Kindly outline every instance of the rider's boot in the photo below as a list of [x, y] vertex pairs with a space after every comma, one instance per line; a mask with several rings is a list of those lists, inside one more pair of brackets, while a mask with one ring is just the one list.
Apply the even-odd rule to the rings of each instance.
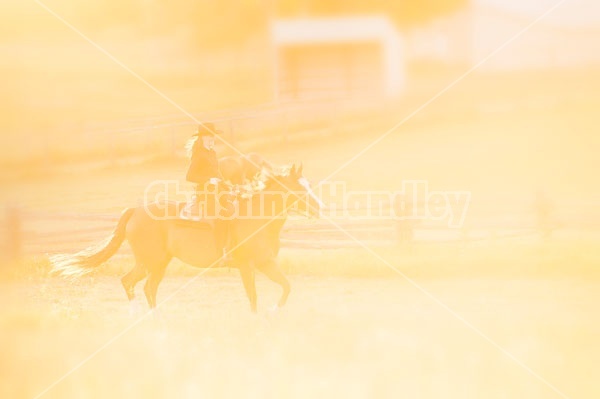
[[227, 249], [225, 246], [222, 250], [221, 262], [224, 266], [228, 266], [229, 265], [233, 262], [233, 258], [230, 252], [229, 253]]

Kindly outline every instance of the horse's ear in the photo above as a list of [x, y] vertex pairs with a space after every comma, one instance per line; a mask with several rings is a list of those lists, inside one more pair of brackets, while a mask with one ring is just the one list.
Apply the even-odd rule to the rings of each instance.
[[296, 166], [294, 163], [291, 168], [290, 173], [291, 176], [295, 176], [297, 175], [297, 171]]
[[300, 165], [297, 170], [297, 176], [302, 176], [303, 165], [301, 161]]
[[262, 167], [260, 171], [260, 172], [257, 173], [257, 177], [259, 177], [255, 180], [260, 180], [267, 179], [271, 178], [273, 176], [272, 172], [268, 169], [264, 167]]

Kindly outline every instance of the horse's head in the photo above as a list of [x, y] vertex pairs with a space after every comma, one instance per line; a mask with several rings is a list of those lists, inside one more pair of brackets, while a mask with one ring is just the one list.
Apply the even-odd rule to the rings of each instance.
[[286, 208], [290, 208], [296, 206], [299, 212], [307, 214], [311, 217], [319, 217], [321, 210], [325, 208], [325, 204], [318, 198], [312, 189], [309, 181], [303, 176], [302, 171], [303, 169], [302, 164], [298, 167], [294, 165], [285, 172], [281, 174], [270, 174], [266, 184], [267, 188], [264, 191], [276, 192], [280, 192], [284, 194], [286, 199]]

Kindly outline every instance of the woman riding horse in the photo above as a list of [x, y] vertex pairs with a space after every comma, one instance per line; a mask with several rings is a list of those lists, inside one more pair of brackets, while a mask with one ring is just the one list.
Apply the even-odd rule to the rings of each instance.
[[[129, 242], [135, 257], [135, 266], [121, 280], [129, 301], [134, 300], [134, 286], [147, 276], [144, 291], [150, 308], [155, 309], [157, 288], [163, 277], [167, 266], [173, 257], [193, 266], [203, 268], [217, 266], [219, 258], [215, 250], [215, 239], [212, 229], [182, 224], [179, 215], [184, 203], [155, 201], [135, 208], [129, 208], [124, 211], [113, 233], [103, 242], [73, 255], [57, 255], [50, 258], [54, 272], [70, 275], [82, 274], [101, 265], [115, 254], [125, 239]], [[279, 248], [279, 236], [289, 210], [293, 207], [312, 216], [318, 216], [322, 203], [314, 194], [307, 180], [302, 174], [302, 167], [293, 167], [285, 173], [259, 177], [253, 189], [240, 195], [238, 213], [232, 221], [234, 267], [239, 268], [244, 286], [253, 312], [257, 310], [257, 299], [253, 271], [258, 270], [282, 287], [283, 292], [277, 306], [284, 306], [290, 291], [289, 282], [279, 269], [276, 259]]]

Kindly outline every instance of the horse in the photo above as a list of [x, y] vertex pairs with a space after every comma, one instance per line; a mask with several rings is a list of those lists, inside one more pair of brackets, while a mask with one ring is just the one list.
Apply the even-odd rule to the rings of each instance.
[[[120, 279], [131, 304], [134, 299], [136, 284], [146, 277], [144, 292], [151, 311], [157, 307], [156, 295], [158, 287], [169, 263], [174, 257], [192, 266], [201, 268], [218, 267], [220, 255], [215, 245], [215, 236], [209, 222], [189, 222], [179, 218], [180, 210], [186, 204], [182, 202], [155, 201], [144, 205], [124, 210], [112, 234], [100, 243], [73, 255], [56, 255], [50, 258], [54, 273], [66, 275], [80, 275], [100, 266], [115, 254], [126, 238], [135, 256], [135, 266]], [[324, 205], [312, 190], [309, 181], [302, 175], [302, 165], [293, 167], [283, 174], [262, 174], [254, 182], [254, 188], [243, 190], [237, 198], [238, 203], [236, 215], [224, 215], [232, 218], [230, 224], [233, 263], [229, 266], [239, 269], [252, 312], [257, 312], [257, 297], [253, 271], [258, 270], [280, 286], [283, 292], [276, 306], [284, 306], [290, 291], [290, 283], [280, 270], [276, 260], [279, 250], [279, 234], [292, 207], [311, 217], [318, 217], [320, 208]]]
[[227, 156], [219, 159], [219, 168], [224, 180], [229, 181], [234, 184], [242, 184], [247, 181], [252, 180], [257, 174], [263, 170], [266, 170], [270, 172], [274, 172], [274, 166], [261, 155], [257, 153], [249, 153], [247, 154]]

